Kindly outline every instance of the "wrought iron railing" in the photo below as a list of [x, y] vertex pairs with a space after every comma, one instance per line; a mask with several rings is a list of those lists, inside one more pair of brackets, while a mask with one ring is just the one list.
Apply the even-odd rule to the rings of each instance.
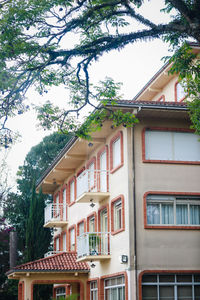
[[77, 178], [77, 198], [83, 194], [83, 193], [90, 192], [109, 192], [109, 172], [106, 170], [93, 170], [85, 169]]
[[80, 258], [86, 256], [93, 256], [110, 255], [110, 233], [108, 232], [92, 232], [90, 233], [84, 233], [77, 237], [77, 254], [78, 258]]

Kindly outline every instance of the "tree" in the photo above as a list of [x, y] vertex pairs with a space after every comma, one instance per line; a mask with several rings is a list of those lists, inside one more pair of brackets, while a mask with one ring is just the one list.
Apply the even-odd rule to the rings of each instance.
[[[35, 183], [53, 160], [55, 157], [68, 141], [70, 137], [66, 135], [54, 133], [44, 138], [41, 143], [31, 148], [30, 152], [27, 155], [23, 166], [19, 167], [17, 179], [17, 193], [11, 192], [8, 195], [7, 200], [4, 207], [4, 214], [8, 221], [16, 230], [18, 234], [18, 248], [24, 257], [25, 256], [26, 248], [26, 243], [27, 221], [31, 223], [32, 214], [32, 210], [36, 210], [35, 205], [40, 208], [38, 210], [41, 218], [37, 225], [39, 226], [41, 235], [46, 234], [49, 230], [43, 228], [44, 220], [44, 203], [48, 196], [33, 193], [33, 188]], [[44, 250], [42, 243], [41, 244], [36, 255], [40, 256], [47, 252], [47, 243]], [[38, 229], [38, 227], [36, 231], [35, 227], [35, 234]]]
[[[64, 85], [71, 90], [70, 98], [71, 108], [67, 110], [62, 110], [48, 102], [38, 109], [40, 122], [46, 129], [55, 125], [64, 132], [76, 131], [77, 135], [88, 137], [88, 131], [100, 128], [102, 120], [106, 118], [114, 119], [114, 124], [127, 123], [130, 127], [136, 122], [134, 116], [126, 115], [111, 110], [99, 109], [99, 103], [105, 106], [105, 98], [113, 103], [118, 97], [117, 93], [119, 85], [114, 83], [111, 79], [107, 79], [97, 87], [91, 85], [89, 73], [89, 68], [92, 63], [105, 53], [118, 49], [122, 49], [127, 45], [139, 40], [144, 40], [160, 38], [174, 46], [178, 46], [189, 37], [200, 44], [200, 16], [199, 12], [200, 0], [164, 0], [161, 14], [167, 13], [172, 16], [168, 23], [155, 23], [140, 13], [145, 1], [141, 0], [44, 0], [3, 0], [0, 10], [1, 15], [0, 24], [0, 76], [1, 106], [0, 110], [1, 128], [0, 132], [4, 139], [4, 146], [12, 141], [12, 136], [6, 125], [7, 119], [11, 116], [22, 113], [28, 109], [25, 99], [26, 92], [33, 85], [40, 94], [48, 92], [49, 87]], [[98, 109], [91, 117], [87, 127], [79, 128], [73, 114], [78, 113], [86, 104]]]

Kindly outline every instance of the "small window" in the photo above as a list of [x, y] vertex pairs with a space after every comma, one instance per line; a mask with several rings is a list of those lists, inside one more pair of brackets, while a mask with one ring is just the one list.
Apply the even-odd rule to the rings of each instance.
[[112, 234], [120, 232], [123, 230], [125, 230], [124, 219], [124, 200], [123, 196], [121, 196], [111, 201], [111, 228]]
[[187, 94], [184, 89], [184, 87], [180, 84], [182, 83], [177, 82], [175, 85], [175, 101], [180, 102], [184, 100], [187, 95]]
[[89, 232], [95, 232], [95, 217], [93, 216], [89, 218]]
[[84, 232], [84, 221], [78, 224], [78, 235], [82, 235]]
[[55, 249], [56, 251], [60, 251], [60, 241], [59, 237], [55, 239]]
[[87, 191], [90, 191], [94, 189], [95, 187], [95, 163], [93, 160], [93, 162], [89, 164], [88, 169], [88, 186]]
[[69, 232], [70, 232], [70, 251], [75, 251], [75, 228], [73, 228], [75, 227], [71, 228]]
[[199, 139], [200, 137], [195, 134], [191, 132], [185, 131], [178, 131], [163, 130], [149, 129], [145, 131], [145, 152], [144, 150], [145, 155], [144, 160], [151, 161], [157, 161], [161, 162], [168, 161], [168, 162], [172, 161], [179, 162], [177, 161], [184, 162], [200, 162], [200, 146]]
[[62, 192], [63, 198], [63, 204], [66, 204], [66, 188], [64, 188]]
[[63, 236], [63, 251], [66, 252], [67, 251], [66, 242], [66, 233], [64, 233]]
[[165, 226], [200, 226], [200, 197], [184, 196], [179, 196], [155, 195], [147, 195], [146, 205], [147, 225], [154, 226], [160, 226], [158, 225]]
[[123, 165], [123, 137], [122, 132], [119, 132], [111, 141], [110, 146], [111, 150], [111, 173], [116, 170]]
[[67, 296], [66, 295], [65, 287], [58, 287], [60, 288], [56, 288], [56, 299], [60, 299]]
[[97, 281], [91, 281], [90, 284], [90, 300], [98, 300], [98, 290]]
[[72, 180], [70, 183], [69, 187], [70, 189], [70, 203], [73, 203], [75, 200], [75, 180]]

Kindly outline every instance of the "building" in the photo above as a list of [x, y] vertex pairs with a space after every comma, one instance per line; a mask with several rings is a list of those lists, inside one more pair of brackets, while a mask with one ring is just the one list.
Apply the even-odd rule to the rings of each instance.
[[44, 226], [54, 228], [54, 251], [47, 254], [45, 258], [16, 267], [8, 272], [8, 278], [19, 279], [19, 300], [33, 300], [33, 284], [54, 284], [54, 297], [78, 292], [80, 300], [161, 300], [168, 299], [196, 300], [200, 298], [200, 145], [198, 138], [190, 128], [187, 106], [184, 101], [185, 94], [177, 80], [177, 76], [168, 74], [170, 65], [166, 64], [148, 83], [132, 101], [119, 101], [117, 107], [125, 111], [132, 111], [140, 121], [133, 129], [120, 126], [114, 129], [110, 122], [104, 122], [101, 131], [93, 133], [91, 141], [74, 138], [68, 143], [43, 176], [38, 183], [37, 189], [42, 188], [44, 193], [53, 194], [54, 202], [46, 207]]

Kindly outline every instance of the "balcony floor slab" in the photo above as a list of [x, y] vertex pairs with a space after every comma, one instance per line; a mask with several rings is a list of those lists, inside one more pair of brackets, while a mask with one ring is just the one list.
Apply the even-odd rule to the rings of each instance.
[[76, 202], [81, 202], [85, 203], [93, 201], [91, 202], [99, 202], [109, 197], [110, 195], [110, 193], [108, 192], [87, 192], [82, 194], [77, 198]]
[[107, 260], [111, 258], [111, 255], [87, 255], [89, 256], [84, 256], [79, 258], [76, 260], [77, 262], [96, 261], [100, 261]]

